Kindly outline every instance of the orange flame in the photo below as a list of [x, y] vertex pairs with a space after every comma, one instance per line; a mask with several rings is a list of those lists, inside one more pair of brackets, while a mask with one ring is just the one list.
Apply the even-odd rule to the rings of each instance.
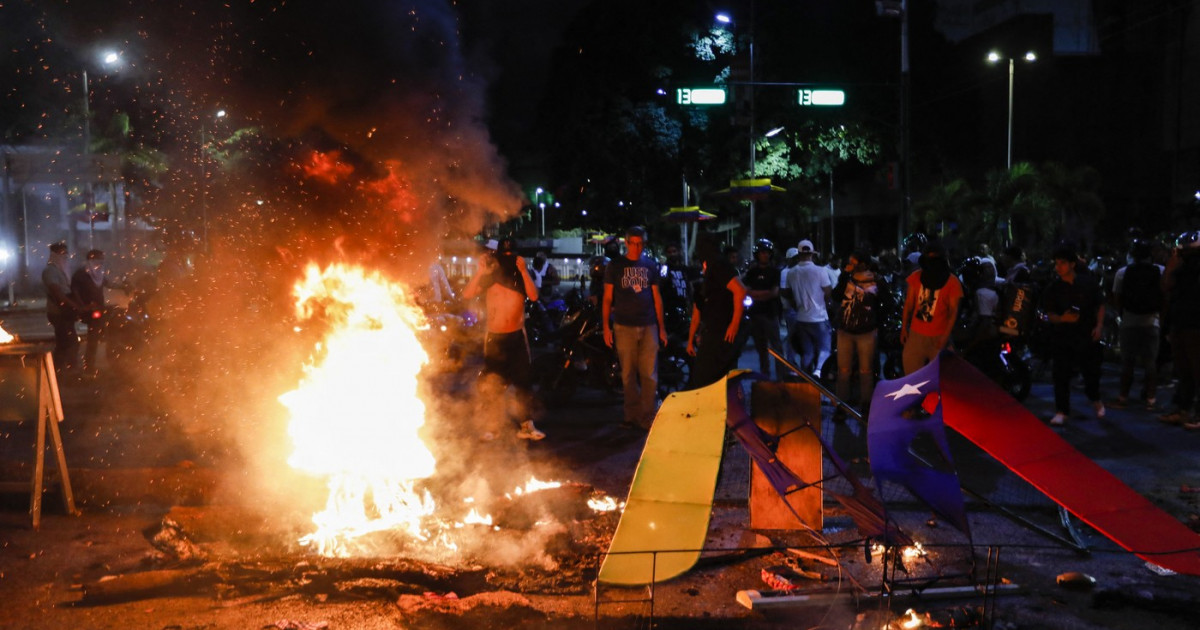
[[425, 406], [417, 395], [418, 375], [428, 358], [415, 334], [426, 322], [399, 286], [361, 268], [335, 264], [324, 269], [310, 264], [303, 279], [294, 288], [299, 319], [307, 320], [320, 315], [328, 320], [332, 330], [317, 348], [318, 357], [307, 367], [300, 387], [279, 397], [290, 413], [289, 433], [295, 445], [289, 463], [294, 467], [326, 479], [330, 495], [324, 510], [312, 518], [318, 530], [301, 540], [328, 556], [348, 556], [354, 552], [351, 541], [367, 533], [383, 530], [402, 531], [419, 540], [429, 539], [423, 521], [435, 507], [429, 494], [416, 491], [415, 482], [433, 475], [437, 461], [418, 434], [425, 421]]
[[323, 181], [329, 184], [335, 184], [351, 175], [354, 171], [354, 166], [343, 161], [341, 152], [335, 150], [326, 152], [316, 151], [312, 152], [307, 163], [299, 165], [301, 169], [306, 176]]
[[0, 326], [0, 344], [11, 343], [15, 338]]

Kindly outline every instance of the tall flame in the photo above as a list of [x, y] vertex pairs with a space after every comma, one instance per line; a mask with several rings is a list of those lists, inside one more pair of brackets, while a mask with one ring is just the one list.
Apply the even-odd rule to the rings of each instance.
[[298, 388], [278, 398], [290, 412], [289, 433], [295, 445], [288, 463], [296, 468], [326, 478], [330, 495], [324, 510], [312, 518], [318, 529], [300, 542], [314, 545], [322, 555], [346, 556], [354, 552], [349, 542], [363, 534], [383, 530], [402, 531], [421, 541], [427, 538], [422, 521], [435, 507], [429, 493], [418, 493], [413, 482], [433, 475], [437, 461], [418, 434], [425, 421], [425, 406], [417, 395], [418, 375], [428, 358], [417, 337], [417, 330], [425, 326], [423, 315], [409, 301], [403, 289], [375, 272], [345, 265], [332, 265], [323, 269], [312, 263], [294, 289], [298, 316], [302, 321], [321, 317], [329, 328]]
[[0, 327], [0, 344], [7, 343], [14, 341], [14, 337], [6, 331], [4, 329], [1, 325]]

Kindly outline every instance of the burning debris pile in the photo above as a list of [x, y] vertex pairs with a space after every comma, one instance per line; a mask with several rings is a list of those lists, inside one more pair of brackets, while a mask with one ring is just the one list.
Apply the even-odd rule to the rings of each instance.
[[[143, 532], [152, 549], [126, 572], [102, 577], [82, 585], [82, 604], [101, 604], [173, 595], [206, 593], [231, 602], [259, 601], [295, 595], [319, 598], [416, 595], [453, 592], [459, 597], [495, 591], [550, 594], [583, 594], [594, 578], [599, 555], [606, 547], [617, 520], [618, 511], [602, 509], [612, 500], [581, 484], [542, 483], [538, 489], [513, 495], [496, 504], [496, 516], [473, 523], [457, 523], [445, 540], [488, 540], [490, 546], [470, 547], [451, 565], [411, 557], [422, 553], [400, 534], [379, 531], [366, 537], [381, 551], [372, 557], [323, 557], [282, 541], [281, 532], [256, 524], [252, 516], [222, 508], [175, 508], [156, 526]], [[494, 564], [493, 548], [525, 545], [532, 539], [544, 541], [544, 556], [525, 563]], [[411, 554], [381, 552], [407, 547]]]

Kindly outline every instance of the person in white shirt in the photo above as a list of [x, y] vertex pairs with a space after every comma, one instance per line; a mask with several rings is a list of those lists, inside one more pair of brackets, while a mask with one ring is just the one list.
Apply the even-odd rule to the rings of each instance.
[[787, 283], [796, 311], [795, 327], [789, 331], [789, 340], [798, 354], [800, 368], [814, 374], [829, 355], [831, 346], [831, 329], [826, 305], [833, 285], [826, 270], [813, 262], [815, 251], [811, 240], [801, 240], [798, 245], [798, 264], [788, 272]]

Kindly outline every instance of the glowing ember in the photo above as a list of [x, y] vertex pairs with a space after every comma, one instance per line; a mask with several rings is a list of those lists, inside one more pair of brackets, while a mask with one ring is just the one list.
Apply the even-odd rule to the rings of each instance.
[[318, 530], [300, 540], [327, 556], [347, 556], [353, 552], [350, 541], [372, 531], [399, 530], [420, 541], [430, 538], [422, 521], [435, 510], [432, 497], [415, 489], [414, 482], [434, 474], [436, 460], [418, 434], [425, 421], [425, 407], [417, 394], [417, 375], [428, 359], [415, 332], [425, 325], [422, 314], [409, 303], [404, 291], [378, 274], [339, 264], [323, 269], [311, 264], [294, 290], [299, 318], [303, 321], [319, 317], [330, 329], [297, 389], [279, 397], [290, 412], [289, 432], [295, 447], [288, 463], [293, 467], [326, 478], [330, 495], [324, 510], [312, 518]]
[[13, 342], [15, 338], [0, 326], [0, 344], [4, 343], [8, 343]]
[[901, 627], [905, 629], [918, 628], [924, 624], [922, 620], [913, 609], [908, 609], [905, 614], [906, 615], [900, 622]]
[[588, 507], [597, 512], [608, 512], [617, 510], [619, 506], [615, 498], [608, 496], [604, 496], [602, 497], [597, 497], [589, 498], [587, 502]]
[[519, 496], [543, 490], [562, 487], [562, 482], [554, 481], [544, 482], [532, 476], [529, 481], [522, 487], [516, 488], [511, 494], [507, 494], [506, 497], [511, 499], [513, 495]]

